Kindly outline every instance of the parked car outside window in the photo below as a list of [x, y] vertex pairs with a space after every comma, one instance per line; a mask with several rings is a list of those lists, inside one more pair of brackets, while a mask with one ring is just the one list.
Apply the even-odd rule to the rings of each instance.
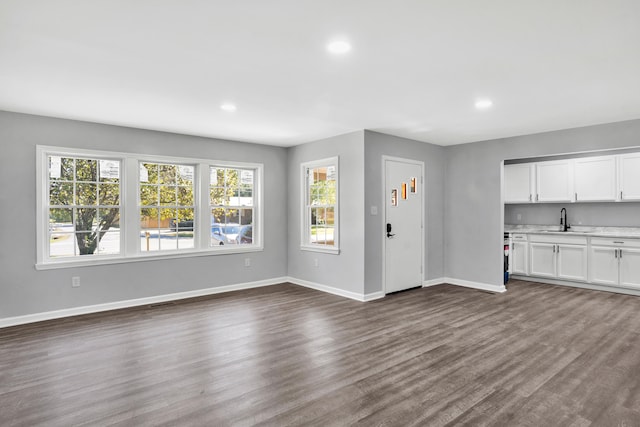
[[212, 244], [216, 245], [233, 244], [237, 243], [236, 237], [237, 237], [240, 230], [239, 224], [230, 224], [212, 223], [211, 228], [211, 232]]
[[241, 227], [236, 238], [236, 243], [241, 244], [251, 244], [253, 243], [252, 234], [252, 225], [246, 225]]

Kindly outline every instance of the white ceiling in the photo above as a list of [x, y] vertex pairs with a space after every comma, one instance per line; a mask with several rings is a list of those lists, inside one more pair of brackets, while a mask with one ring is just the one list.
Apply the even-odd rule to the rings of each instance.
[[[288, 146], [361, 129], [369, 129], [442, 145], [446, 145], [640, 118], [640, 0], [406, 0], [223, 0], [1, 0], [0, 5], [0, 109], [81, 120], [276, 145]], [[351, 42], [351, 53], [332, 57], [325, 45], [338, 37]], [[481, 97], [491, 97], [495, 106], [485, 112], [474, 109], [474, 101]], [[225, 101], [238, 105], [234, 113], [219, 109]]]

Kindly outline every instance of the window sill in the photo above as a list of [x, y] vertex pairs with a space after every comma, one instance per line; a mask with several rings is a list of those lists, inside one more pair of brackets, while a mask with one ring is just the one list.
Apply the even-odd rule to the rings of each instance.
[[170, 259], [189, 258], [207, 256], [213, 256], [254, 252], [259, 252], [264, 250], [263, 246], [249, 246], [230, 249], [212, 249], [184, 252], [175, 252], [159, 254], [155, 253], [151, 255], [142, 254], [126, 257], [105, 257], [93, 259], [85, 259], [79, 260], [76, 258], [37, 263], [35, 265], [35, 270], [43, 270], [86, 267], [93, 266], [151, 261]]
[[323, 247], [307, 245], [301, 245], [299, 250], [314, 252], [326, 253], [338, 255], [340, 253], [340, 249], [335, 247]]

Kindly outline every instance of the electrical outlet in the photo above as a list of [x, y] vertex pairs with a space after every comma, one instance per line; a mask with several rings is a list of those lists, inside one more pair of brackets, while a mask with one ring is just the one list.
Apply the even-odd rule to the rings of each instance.
[[517, 214], [517, 220], [520, 221], [522, 220], [522, 216], [521, 214]]
[[319, 267], [319, 262], [317, 258], [315, 258], [314, 261], [314, 265], [315, 267]]
[[72, 277], [72, 282], [71, 286], [74, 287], [80, 287], [80, 277], [76, 276]]
[[245, 257], [244, 262], [245, 267], [250, 267], [251, 265], [251, 260], [250, 258], [246, 258]]

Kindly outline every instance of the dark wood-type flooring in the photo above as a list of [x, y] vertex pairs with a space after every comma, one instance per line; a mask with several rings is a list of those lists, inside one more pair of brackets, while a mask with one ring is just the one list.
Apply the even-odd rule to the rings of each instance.
[[640, 297], [516, 281], [509, 284], [507, 294], [497, 295], [448, 285], [412, 290], [365, 304], [289, 284], [229, 293], [154, 307], [144, 307], [0, 329], [0, 426], [145, 425], [207, 425], [404, 426], [483, 425], [506, 426], [640, 426]]

